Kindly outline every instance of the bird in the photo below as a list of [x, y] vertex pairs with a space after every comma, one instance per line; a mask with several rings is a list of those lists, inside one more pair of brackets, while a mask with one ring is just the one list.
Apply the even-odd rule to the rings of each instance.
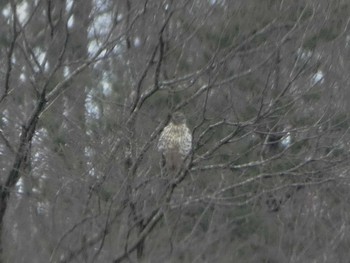
[[184, 113], [177, 111], [172, 114], [171, 120], [168, 125], [162, 131], [157, 145], [158, 149], [162, 154], [163, 162], [162, 166], [166, 168], [168, 172], [178, 172], [181, 167], [182, 163], [187, 155], [191, 152], [192, 148], [192, 134], [186, 123], [186, 119]]

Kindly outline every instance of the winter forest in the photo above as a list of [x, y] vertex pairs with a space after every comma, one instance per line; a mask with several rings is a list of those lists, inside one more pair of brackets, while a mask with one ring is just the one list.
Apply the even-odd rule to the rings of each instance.
[[[350, 60], [350, 1], [346, 0], [115, 0], [2, 0], [0, 6], [0, 263], [95, 262], [162, 262], [323, 263], [348, 262], [350, 255], [350, 118]], [[192, 138], [186, 155], [172, 172], [164, 166], [164, 157], [157, 147], [160, 136], [176, 111], [183, 113]]]

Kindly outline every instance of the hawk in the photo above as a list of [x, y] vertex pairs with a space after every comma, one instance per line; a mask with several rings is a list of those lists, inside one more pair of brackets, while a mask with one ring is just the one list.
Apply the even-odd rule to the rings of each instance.
[[186, 119], [183, 113], [179, 112], [175, 112], [172, 116], [170, 123], [165, 127], [160, 136], [158, 143], [158, 149], [162, 154], [165, 165], [169, 171], [176, 171], [180, 168], [182, 163], [185, 158], [190, 152], [192, 148], [192, 135], [189, 129], [186, 124]]

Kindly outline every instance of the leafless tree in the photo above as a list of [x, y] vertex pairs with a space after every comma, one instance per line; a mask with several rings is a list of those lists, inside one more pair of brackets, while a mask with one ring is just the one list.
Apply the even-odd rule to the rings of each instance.
[[[0, 169], [0, 238], [1, 262], [345, 262], [349, 257], [348, 217], [349, 123], [349, 64], [346, 59], [349, 52], [349, 5], [346, 0], [329, 1], [189, 0], [172, 1], [50, 0], [27, 1], [7, 0], [0, 4], [0, 54], [3, 62], [0, 66]], [[162, 169], [162, 157], [156, 146], [160, 135], [175, 111], [183, 111], [192, 134], [192, 150], [181, 158], [182, 162], [174, 174]]]

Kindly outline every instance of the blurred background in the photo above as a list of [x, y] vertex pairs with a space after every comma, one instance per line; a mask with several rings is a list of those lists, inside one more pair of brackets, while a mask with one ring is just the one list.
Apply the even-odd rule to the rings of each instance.
[[[7, 0], [0, 3], [0, 184], [0, 262], [277, 262], [347, 262], [350, 254], [349, 132], [350, 2], [346, 0], [327, 1], [323, 0], [294, 1], [272, 0], [160, 0], [58, 0]], [[183, 112], [193, 137], [192, 150], [176, 174], [164, 174], [157, 145], [160, 134], [175, 111]]]

